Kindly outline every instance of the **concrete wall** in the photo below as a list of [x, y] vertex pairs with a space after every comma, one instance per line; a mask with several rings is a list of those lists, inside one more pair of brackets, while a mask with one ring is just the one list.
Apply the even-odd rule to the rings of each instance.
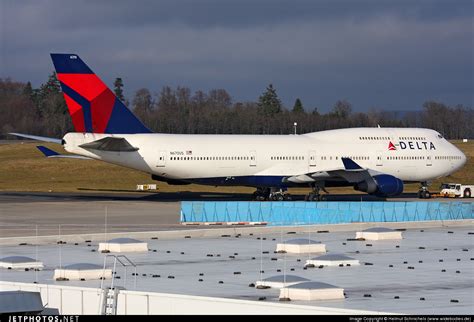
[[[136, 315], [185, 314], [193, 315], [198, 314], [303, 314], [318, 314], [331, 315], [344, 314], [349, 315], [390, 314], [383, 312], [352, 310], [283, 303], [272, 303], [268, 302], [206, 297], [172, 294], [121, 290], [118, 295], [117, 308], [117, 313], [121, 315], [138, 314]], [[71, 315], [99, 314], [101, 301], [102, 290], [100, 289], [54, 285], [10, 282], [0, 281], [0, 291], [18, 290], [31, 291], [39, 291], [44, 305], [50, 308], [57, 308], [60, 314]]]

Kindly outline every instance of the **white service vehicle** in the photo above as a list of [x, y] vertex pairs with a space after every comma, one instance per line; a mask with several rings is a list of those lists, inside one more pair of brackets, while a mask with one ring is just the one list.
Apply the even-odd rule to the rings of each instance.
[[474, 190], [474, 185], [464, 185], [457, 183], [449, 183], [445, 184], [442, 184], [440, 194], [445, 197], [453, 197], [470, 198], [472, 197], [472, 193]]

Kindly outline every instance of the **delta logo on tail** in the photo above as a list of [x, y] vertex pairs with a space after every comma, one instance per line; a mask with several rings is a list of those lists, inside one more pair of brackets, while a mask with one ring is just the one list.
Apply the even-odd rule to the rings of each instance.
[[84, 132], [117, 134], [150, 133], [151, 131], [145, 127], [88, 66], [76, 54], [57, 54], [53, 53], [51, 56], [63, 94], [71, 116], [74, 127], [77, 132]]
[[396, 150], [396, 148], [394, 144], [390, 141], [389, 140], [388, 150], [392, 151], [390, 150]]

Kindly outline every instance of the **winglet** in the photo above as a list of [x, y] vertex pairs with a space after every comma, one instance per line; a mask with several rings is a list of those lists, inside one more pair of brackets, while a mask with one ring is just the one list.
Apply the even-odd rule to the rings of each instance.
[[349, 158], [341, 158], [343, 163], [346, 170], [358, 170], [363, 168], [351, 159]]
[[60, 154], [44, 146], [35, 146], [47, 157], [56, 156]]

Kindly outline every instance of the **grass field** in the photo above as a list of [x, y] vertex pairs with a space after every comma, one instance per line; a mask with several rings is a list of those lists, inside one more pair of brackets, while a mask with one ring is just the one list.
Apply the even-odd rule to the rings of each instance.
[[[4, 144], [0, 145], [0, 191], [69, 192], [135, 192], [136, 184], [157, 183], [159, 192], [177, 192], [181, 191], [206, 192], [252, 193], [255, 189], [246, 187], [214, 187], [197, 185], [175, 186], [160, 182], [153, 182], [148, 174], [93, 160], [65, 159], [46, 159], [36, 148], [37, 143], [24, 143]], [[431, 186], [431, 191], [437, 191], [441, 182], [457, 182], [474, 184], [474, 142], [463, 143], [459, 141], [452, 142], [463, 151], [468, 158], [467, 164], [459, 171], [447, 177], [436, 180]], [[329, 193], [356, 193], [352, 188], [330, 188]], [[415, 192], [419, 189], [417, 184], [405, 185], [405, 192]], [[291, 189], [290, 193], [305, 194], [309, 189]], [[54, 144], [43, 144], [61, 153], [63, 149]]]

